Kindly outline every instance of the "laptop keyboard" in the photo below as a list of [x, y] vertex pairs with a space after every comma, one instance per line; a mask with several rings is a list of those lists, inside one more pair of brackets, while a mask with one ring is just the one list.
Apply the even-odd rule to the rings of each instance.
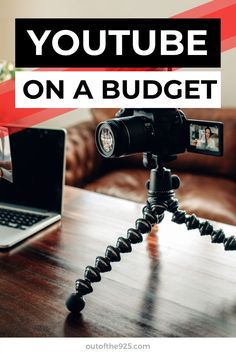
[[0, 208], [0, 225], [19, 229], [24, 230], [32, 226], [42, 220], [46, 218], [47, 216], [39, 214], [35, 214], [26, 212], [22, 212], [3, 208]]

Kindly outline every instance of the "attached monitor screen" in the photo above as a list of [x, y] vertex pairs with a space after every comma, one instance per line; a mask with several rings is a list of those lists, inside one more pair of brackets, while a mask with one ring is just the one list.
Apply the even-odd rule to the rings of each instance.
[[189, 142], [187, 150], [191, 152], [216, 156], [223, 156], [223, 124], [218, 122], [201, 121], [193, 120], [189, 120]]

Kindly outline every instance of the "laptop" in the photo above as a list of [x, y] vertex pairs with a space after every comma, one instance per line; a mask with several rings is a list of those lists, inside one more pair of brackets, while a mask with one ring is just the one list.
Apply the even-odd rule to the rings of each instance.
[[[62, 129], [28, 128], [24, 129], [6, 128], [0, 127], [0, 249], [9, 248], [57, 221], [61, 219], [65, 164], [65, 148], [66, 132]], [[4, 129], [8, 129], [7, 133]]]

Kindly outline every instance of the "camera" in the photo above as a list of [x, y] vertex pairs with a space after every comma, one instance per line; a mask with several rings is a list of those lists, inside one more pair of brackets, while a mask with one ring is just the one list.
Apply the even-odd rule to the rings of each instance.
[[122, 109], [117, 112], [116, 118], [102, 122], [97, 126], [96, 133], [96, 143], [98, 150], [103, 157], [121, 157], [126, 155], [144, 152], [149, 152], [154, 155], [163, 156], [169, 156], [178, 154], [186, 151], [208, 155], [219, 156], [223, 156], [223, 123], [219, 122], [187, 119], [184, 113], [178, 109], [151, 109]]

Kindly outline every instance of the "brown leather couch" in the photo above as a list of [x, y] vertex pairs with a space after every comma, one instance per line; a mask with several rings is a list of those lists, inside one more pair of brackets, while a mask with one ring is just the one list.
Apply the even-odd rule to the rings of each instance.
[[[215, 157], [190, 153], [179, 154], [177, 160], [168, 164], [167, 167], [171, 168], [173, 173], [177, 173], [181, 179], [181, 187], [175, 192], [179, 200], [181, 209], [185, 209], [190, 213], [196, 213], [201, 217], [236, 225], [236, 113], [236, 109], [184, 109], [187, 118], [224, 121], [224, 157]], [[95, 146], [94, 137], [95, 128], [99, 122], [115, 116], [116, 109], [92, 109], [90, 118], [86, 121], [68, 129], [68, 136], [66, 170], [66, 183], [92, 191], [144, 203], [146, 199], [145, 181], [149, 178], [149, 171], [143, 168], [141, 155], [135, 155], [128, 157], [116, 159], [104, 159], [98, 153]]]

